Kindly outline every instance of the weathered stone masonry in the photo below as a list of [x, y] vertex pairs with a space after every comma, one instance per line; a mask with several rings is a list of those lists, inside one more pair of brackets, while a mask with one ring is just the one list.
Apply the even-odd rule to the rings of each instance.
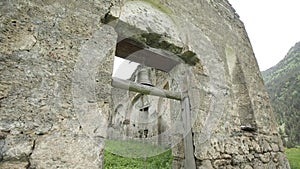
[[[243, 24], [234, 10], [227, 1], [215, 0], [174, 0], [120, 1], [92, 0], [84, 1], [28, 0], [22, 1], [14, 0], [0, 1], [0, 136], [0, 168], [103, 168], [103, 157], [104, 143], [110, 115], [113, 111], [111, 85], [112, 64], [118, 39], [118, 34], [114, 22], [121, 21], [146, 33], [162, 35], [160, 39], [180, 48], [182, 53], [189, 51], [193, 52], [199, 61], [194, 65], [189, 64], [187, 60], [169, 72], [171, 78], [178, 83], [177, 89], [187, 91], [190, 101], [190, 109], [192, 120], [192, 150], [197, 168], [207, 169], [212, 168], [290, 168], [284, 153], [274, 117], [252, 49]], [[173, 148], [174, 161], [173, 168], [187, 168], [184, 147], [180, 144]], [[109, 24], [104, 24], [103, 19], [109, 13], [117, 18]], [[162, 47], [160, 42], [158, 46], [151, 46], [157, 49], [161, 48], [173, 52], [172, 47]], [[147, 44], [147, 39], [135, 39]]]

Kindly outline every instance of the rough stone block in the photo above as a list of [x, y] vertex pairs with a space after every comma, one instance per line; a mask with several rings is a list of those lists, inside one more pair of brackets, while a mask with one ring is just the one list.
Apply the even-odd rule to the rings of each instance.
[[66, 136], [56, 134], [58, 135], [52, 135], [46, 136], [39, 138], [36, 142], [35, 147], [31, 156], [30, 159], [31, 168], [89, 168], [94, 169], [102, 167], [103, 150], [104, 146], [104, 141], [97, 141], [91, 138], [84, 136]]
[[232, 157], [232, 161], [231, 164], [234, 165], [238, 165], [245, 162], [245, 160], [244, 156], [240, 155], [237, 155]]
[[27, 161], [7, 161], [5, 162], [1, 162], [0, 164], [0, 168], [3, 169], [27, 169], [29, 165], [29, 162]]
[[32, 152], [32, 150], [34, 146], [34, 140], [31, 138], [24, 135], [8, 135], [5, 140], [5, 143], [2, 149], [3, 153], [3, 159], [6, 160], [17, 159], [21, 159], [28, 158]]
[[253, 169], [253, 167], [249, 165], [246, 165], [242, 168], [245, 169]]
[[206, 160], [202, 161], [200, 167], [199, 165], [198, 169], [214, 169], [214, 166], [213, 168], [212, 164], [210, 160]]
[[269, 153], [266, 153], [258, 155], [260, 156], [260, 160], [264, 163], [268, 163], [270, 160], [271, 154]]
[[278, 144], [272, 143], [271, 142], [271, 147], [274, 152], [276, 152], [280, 151]]
[[219, 159], [221, 160], [216, 160], [213, 162], [213, 166], [216, 168], [222, 168], [222, 166], [225, 166], [230, 164], [231, 162], [231, 160]]

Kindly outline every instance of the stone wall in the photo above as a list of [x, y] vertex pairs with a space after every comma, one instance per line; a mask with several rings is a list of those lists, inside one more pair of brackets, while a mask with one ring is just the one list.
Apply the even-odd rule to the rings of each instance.
[[[109, 82], [111, 78], [112, 64], [116, 35], [113, 29], [102, 25], [100, 20], [110, 6], [110, 2], [100, 1], [38, 1], [1, 1], [0, 9], [1, 13], [1, 43], [0, 66], [1, 102], [0, 111], [1, 117], [0, 122], [1, 138], [0, 154], [1, 158], [0, 167], [4, 169], [21, 168], [101, 168], [103, 155], [103, 140], [105, 133], [96, 130], [102, 120], [98, 111], [106, 112], [110, 111], [109, 104], [110, 88]], [[101, 59], [110, 55], [110, 59]], [[95, 91], [90, 95], [91, 90]]]
[[[284, 153], [282, 145], [266, 91], [244, 26], [233, 9], [227, 1], [219, 0], [187, 0], [107, 1], [101, 0], [85, 1], [27, 0], [23, 1], [13, 0], [0, 1], [0, 73], [0, 168], [103, 168], [103, 160], [104, 140], [107, 134], [106, 132], [113, 109], [113, 100], [111, 96], [111, 79], [113, 59], [117, 40], [117, 33], [112, 21], [108, 25], [101, 22], [110, 14], [119, 20], [146, 33], [154, 33], [162, 35], [160, 40], [167, 42], [168, 46], [160, 46], [162, 42], [155, 47], [174, 52], [174, 49], [180, 49], [178, 54], [186, 61], [169, 72], [170, 77], [178, 84], [170, 84], [170, 88], [185, 92], [189, 100], [189, 107], [186, 111], [187, 118], [182, 123], [193, 130], [174, 133], [174, 138], [184, 139], [173, 147], [174, 163], [173, 168], [191, 168], [188, 155], [192, 154], [197, 168], [290, 168]], [[197, 64], [191, 65], [188, 59], [181, 54], [187, 51], [193, 52], [197, 58]]]

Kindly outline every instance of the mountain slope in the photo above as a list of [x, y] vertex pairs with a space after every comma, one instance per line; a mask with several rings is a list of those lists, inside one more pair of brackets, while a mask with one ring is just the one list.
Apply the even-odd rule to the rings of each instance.
[[276, 114], [278, 122], [280, 126], [280, 131], [284, 138], [285, 145], [291, 147], [289, 146], [300, 145], [300, 41], [295, 46], [290, 49], [288, 53], [283, 60], [282, 60], [275, 66], [267, 70], [262, 72], [265, 84], [270, 97], [272, 106]]

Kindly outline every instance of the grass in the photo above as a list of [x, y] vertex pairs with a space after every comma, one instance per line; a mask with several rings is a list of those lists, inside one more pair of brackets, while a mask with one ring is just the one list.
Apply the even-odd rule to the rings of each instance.
[[289, 161], [291, 169], [300, 169], [300, 147], [295, 147], [297, 148], [288, 148], [290, 149], [286, 148], [285, 151], [285, 152]]
[[170, 169], [172, 168], [172, 164], [173, 158], [171, 152], [171, 150], [168, 151], [156, 156], [147, 158], [128, 158], [119, 156], [111, 153], [107, 151], [105, 151], [104, 160], [104, 169], [141, 169], [145, 168], [150, 169]]
[[124, 157], [136, 158], [145, 157], [150, 157], [158, 155], [168, 150], [168, 148], [165, 148], [165, 147], [147, 143], [142, 143], [144, 142], [130, 140], [128, 141], [108, 140], [106, 142], [106, 146], [105, 150], [114, 154], [117, 154]]
[[169, 150], [163, 147], [151, 144], [144, 143], [135, 141], [128, 141], [106, 140], [106, 146], [104, 154], [104, 169], [141, 169], [145, 168], [150, 169], [172, 169], [172, 164], [173, 158], [171, 150]]
[[[141, 169], [145, 168], [150, 169], [172, 169], [172, 164], [173, 158], [171, 150], [167, 150], [161, 147], [155, 145], [132, 141], [116, 141], [110, 140], [106, 142], [106, 148], [104, 158], [104, 169]], [[300, 146], [295, 148], [286, 148], [285, 151], [291, 167], [291, 169], [300, 169]], [[135, 157], [134, 159], [127, 156]], [[114, 152], [115, 154], [111, 153]]]

